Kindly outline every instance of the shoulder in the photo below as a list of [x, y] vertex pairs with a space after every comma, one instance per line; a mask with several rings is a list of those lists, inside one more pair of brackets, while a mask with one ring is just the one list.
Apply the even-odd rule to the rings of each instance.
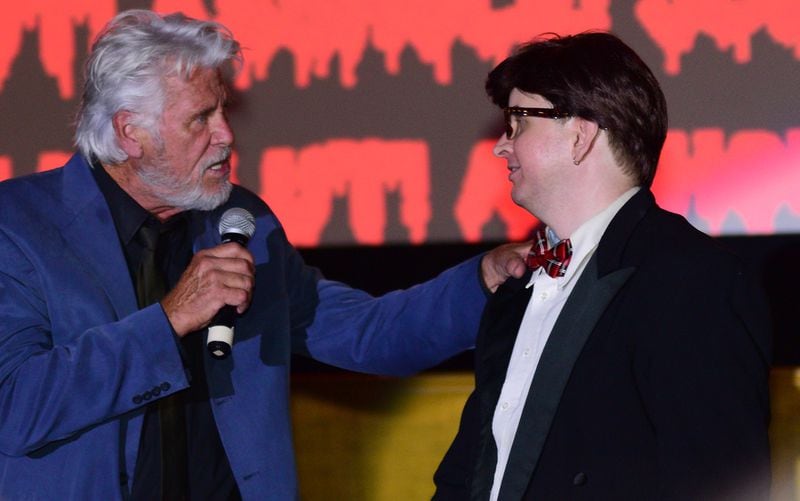
[[623, 267], [634, 267], [641, 271], [645, 270], [650, 266], [655, 267], [663, 274], [671, 265], [693, 270], [703, 268], [707, 269], [720, 265], [724, 267], [733, 265], [737, 260], [736, 256], [722, 247], [719, 242], [695, 228], [682, 216], [668, 211], [658, 206], [652, 193], [648, 190], [642, 190], [629, 200], [617, 213], [611, 221], [600, 240], [597, 250], [599, 273], [603, 275]]
[[4, 216], [0, 223], [19, 227], [33, 221], [40, 225], [51, 223], [58, 226], [68, 223], [82, 210], [96, 208], [97, 197], [102, 197], [91, 173], [91, 168], [82, 155], [76, 153], [63, 166], [45, 171], [10, 179], [0, 183], [0, 213]]
[[[652, 302], [665, 312], [681, 309], [684, 318], [693, 318], [699, 325], [712, 317], [722, 318], [738, 310], [737, 316], [743, 316], [745, 310], [754, 311], [759, 310], [763, 294], [751, 265], [719, 240], [711, 237], [698, 230], [679, 215], [655, 208], [641, 222], [630, 236], [621, 263], [623, 267], [633, 267], [635, 271], [630, 281], [631, 290], [644, 301]], [[743, 297], [753, 297], [749, 307]]]
[[259, 196], [243, 186], [238, 185], [234, 185], [230, 196], [227, 202], [222, 206], [221, 210], [223, 211], [233, 207], [239, 207], [247, 210], [252, 213], [254, 217], [258, 218], [266, 216], [276, 217], [271, 209]]
[[705, 278], [712, 279], [720, 275], [730, 276], [742, 269], [743, 263], [741, 259], [715, 239], [694, 228], [683, 216], [665, 210], [657, 205], [653, 196], [649, 191], [643, 191], [632, 198], [614, 217], [602, 237], [597, 249], [598, 265], [601, 276], [621, 268], [634, 267], [639, 275], [644, 274], [653, 275], [654, 280], [668, 282], [694, 277], [695, 281]]
[[743, 265], [742, 259], [718, 240], [704, 233], [693, 226], [682, 216], [665, 210], [655, 206], [649, 213], [633, 236], [632, 240], [640, 239], [651, 242], [650, 247], [652, 258], [668, 262], [686, 269], [692, 270], [696, 273], [700, 273], [704, 270], [739, 268]]
[[659, 319], [651, 325], [651, 330], [669, 331], [669, 335], [646, 336], [653, 341], [671, 340], [691, 345], [701, 340], [716, 339], [731, 345], [736, 338], [745, 351], [756, 347], [761, 361], [768, 361], [770, 351], [770, 337], [769, 316], [765, 293], [753, 264], [727, 247], [720, 239], [714, 238], [696, 229], [684, 217], [654, 206], [631, 233], [622, 261], [624, 266], [631, 266], [636, 269], [630, 283], [633, 301], [650, 308], [649, 313], [638, 315], [649, 320]]
[[57, 168], [45, 172], [30, 174], [21, 177], [13, 178], [0, 182], [0, 207], [7, 209], [12, 209], [18, 206], [25, 205], [38, 204], [43, 201], [36, 198], [42, 196], [52, 197], [60, 185], [63, 175], [63, 168]]
[[28, 231], [33, 230], [61, 218], [68, 217], [60, 197], [61, 191], [60, 187], [63, 181], [63, 169], [59, 168], [45, 172], [33, 174], [0, 182], [0, 229], [9, 229], [16, 228]]

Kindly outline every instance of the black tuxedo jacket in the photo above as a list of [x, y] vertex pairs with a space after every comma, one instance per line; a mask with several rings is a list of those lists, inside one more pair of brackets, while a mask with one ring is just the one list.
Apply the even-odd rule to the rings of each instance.
[[[611, 222], [564, 307], [545, 346], [526, 401], [500, 490], [500, 500], [633, 499], [761, 499], [769, 496], [768, 381], [770, 332], [766, 303], [762, 292], [745, 272], [742, 262], [680, 217], [657, 207], [650, 191], [643, 189], [627, 202]], [[436, 500], [488, 499], [497, 459], [491, 424], [520, 323], [531, 293], [528, 275], [501, 286], [485, 308], [476, 349], [476, 387], [465, 406], [457, 436], [435, 474]]]

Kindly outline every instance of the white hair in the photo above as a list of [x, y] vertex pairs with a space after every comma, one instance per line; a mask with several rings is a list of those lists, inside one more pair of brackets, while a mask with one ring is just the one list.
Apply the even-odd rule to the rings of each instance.
[[121, 13], [111, 20], [94, 42], [86, 67], [84, 90], [77, 118], [75, 144], [87, 159], [95, 157], [102, 163], [117, 164], [127, 161], [127, 155], [118, 144], [113, 126], [112, 118], [118, 111], [125, 110], [134, 113], [136, 122], [158, 138], [156, 123], [162, 112], [164, 103], [164, 77], [178, 75], [188, 79], [197, 68], [210, 68], [228, 72], [237, 70], [242, 60], [240, 45], [227, 28], [216, 22], [195, 20], [179, 13], [162, 16], [148, 10], [129, 10]]

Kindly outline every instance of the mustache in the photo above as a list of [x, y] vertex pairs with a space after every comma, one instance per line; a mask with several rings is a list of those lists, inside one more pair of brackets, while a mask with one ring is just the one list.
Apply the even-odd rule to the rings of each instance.
[[228, 146], [221, 149], [219, 153], [213, 158], [207, 162], [206, 169], [225, 162], [229, 161], [231, 157], [232, 153], [232, 147]]

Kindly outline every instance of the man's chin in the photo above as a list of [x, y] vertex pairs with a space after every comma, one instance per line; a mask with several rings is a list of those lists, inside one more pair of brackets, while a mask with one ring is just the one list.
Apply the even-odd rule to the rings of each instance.
[[224, 183], [220, 186], [219, 191], [208, 198], [208, 208], [202, 209], [203, 210], [213, 210], [227, 202], [230, 197], [233, 187], [232, 183], [226, 179]]
[[204, 193], [190, 201], [184, 206], [184, 210], [193, 210], [210, 211], [224, 204], [229, 198], [233, 188], [233, 184], [227, 179], [219, 185], [213, 193]]

